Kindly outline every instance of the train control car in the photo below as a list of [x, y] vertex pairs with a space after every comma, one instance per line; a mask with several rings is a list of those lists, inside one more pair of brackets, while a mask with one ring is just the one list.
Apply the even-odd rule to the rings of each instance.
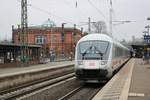
[[107, 35], [104, 34], [92, 33], [81, 38], [78, 42], [76, 47], [75, 58], [75, 73], [77, 78], [81, 80], [88, 81], [98, 81], [110, 79], [116, 70], [124, 63], [130, 58], [130, 53], [129, 49], [124, 46], [118, 42], [114, 41], [114, 39], [113, 39]]

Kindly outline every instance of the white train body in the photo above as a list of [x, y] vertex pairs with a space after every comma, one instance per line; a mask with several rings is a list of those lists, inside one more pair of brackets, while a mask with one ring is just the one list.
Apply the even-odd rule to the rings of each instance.
[[108, 36], [104, 34], [100, 34], [95, 33], [85, 36], [79, 40], [76, 47], [75, 58], [75, 69], [76, 77], [82, 80], [88, 81], [93, 80], [94, 80], [100, 81], [106, 79], [110, 79], [115, 71], [126, 61], [128, 60], [130, 56], [130, 52], [129, 49], [128, 49]]

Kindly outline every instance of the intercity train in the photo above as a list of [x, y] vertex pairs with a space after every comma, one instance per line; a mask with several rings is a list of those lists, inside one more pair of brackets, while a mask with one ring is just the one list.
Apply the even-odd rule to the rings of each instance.
[[85, 36], [81, 38], [78, 42], [76, 46], [75, 59], [75, 73], [77, 78], [84, 81], [96, 81], [109, 80], [120, 67], [121, 65], [127, 61], [130, 57], [130, 50], [126, 47], [124, 46], [120, 43], [116, 41], [108, 35], [95, 33], [91, 33], [91, 34]]

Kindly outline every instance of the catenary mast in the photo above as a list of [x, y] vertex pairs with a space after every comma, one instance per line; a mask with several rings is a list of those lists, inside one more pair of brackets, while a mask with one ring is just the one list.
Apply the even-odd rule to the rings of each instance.
[[112, 33], [112, 11], [113, 13], [112, 4], [112, 0], [110, 0], [110, 7], [109, 11], [110, 15], [109, 24], [109, 33], [111, 37], [113, 36]]
[[27, 0], [21, 0], [21, 30], [20, 34], [21, 44], [21, 56], [22, 66], [27, 66], [28, 64], [28, 23], [27, 18], [28, 20], [27, 13]]

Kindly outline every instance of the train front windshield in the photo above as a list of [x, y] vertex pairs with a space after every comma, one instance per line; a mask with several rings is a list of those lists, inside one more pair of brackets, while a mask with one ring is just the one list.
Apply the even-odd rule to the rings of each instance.
[[103, 41], [96, 40], [98, 41], [93, 40], [95, 41], [86, 41], [79, 43], [78, 50], [78, 54], [77, 56], [78, 60], [108, 60], [110, 45], [109, 47], [109, 42]]

